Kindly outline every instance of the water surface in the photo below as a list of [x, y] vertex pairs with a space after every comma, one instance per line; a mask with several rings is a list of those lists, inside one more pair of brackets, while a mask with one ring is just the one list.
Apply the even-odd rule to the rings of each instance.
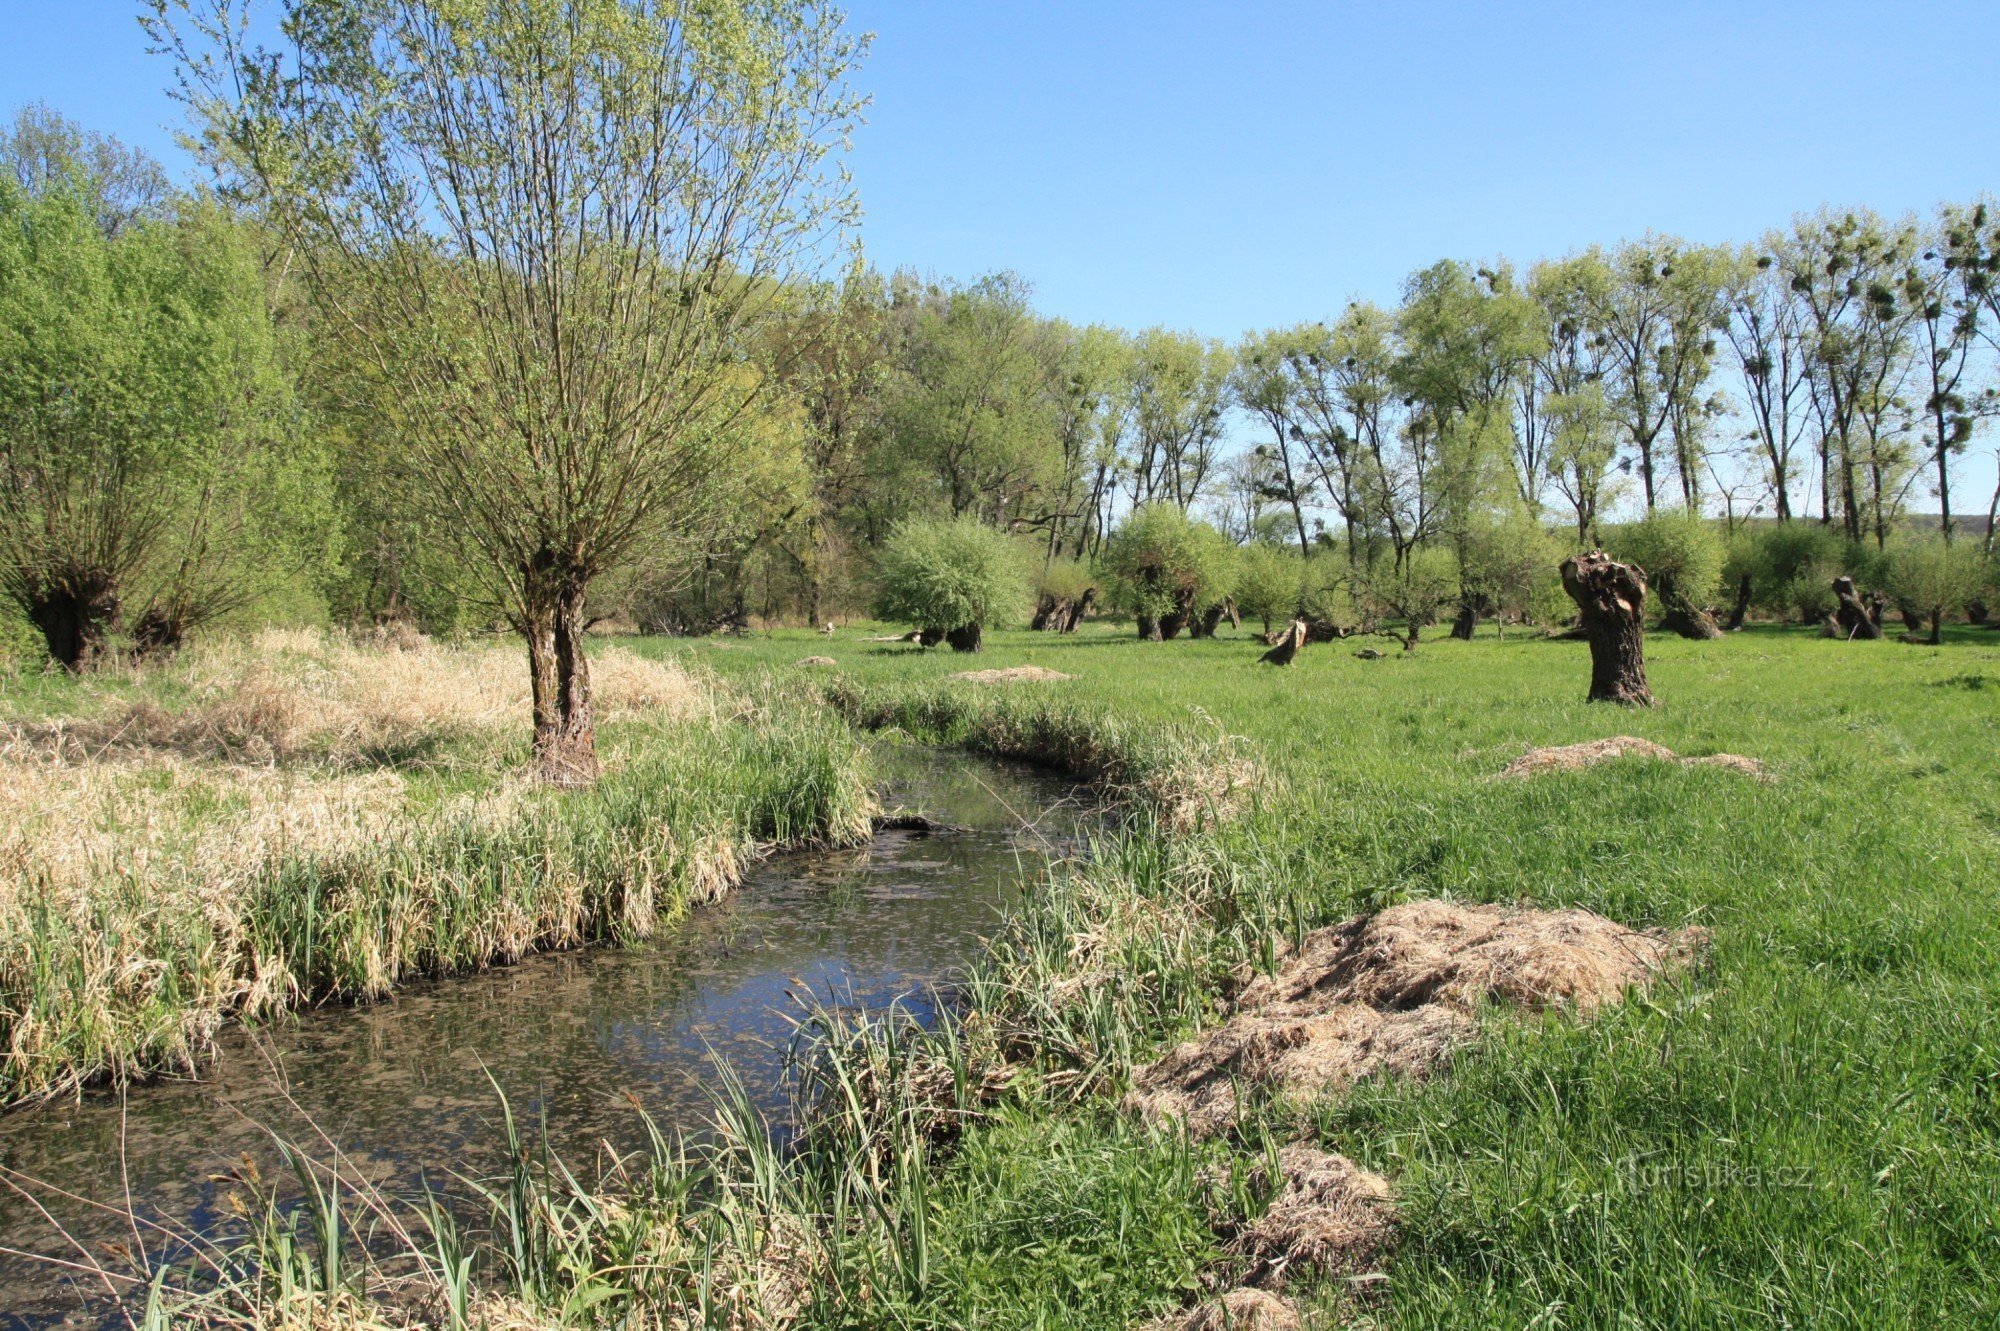
[[[0, 1117], [0, 1168], [73, 1194], [35, 1187], [33, 1201], [0, 1184], [0, 1247], [77, 1259], [51, 1220], [97, 1254], [133, 1240], [123, 1209], [208, 1233], [228, 1223], [227, 1199], [246, 1158], [271, 1178], [283, 1168], [272, 1133], [328, 1151], [328, 1141], [389, 1191], [414, 1193], [442, 1169], [487, 1176], [503, 1165], [496, 1082], [526, 1124], [544, 1123], [553, 1148], [582, 1167], [605, 1150], [641, 1150], [647, 1138], [635, 1099], [665, 1127], [697, 1129], [710, 1114], [715, 1056], [726, 1059], [756, 1101], [774, 1115], [784, 1108], [784, 1055], [799, 994], [927, 1012], [937, 985], [971, 956], [1032, 864], [1076, 835], [1084, 804], [1071, 784], [1028, 767], [924, 750], [883, 748], [885, 806], [920, 810], [956, 829], [939, 833], [888, 831], [855, 851], [786, 853], [752, 867], [739, 891], [644, 946], [545, 955], [465, 978], [412, 987], [377, 1005], [320, 1009], [263, 1030], [231, 1029], [199, 1082], [167, 1082]], [[0, 1255], [0, 1331], [102, 1323], [108, 1316], [100, 1285], [14, 1255]]]

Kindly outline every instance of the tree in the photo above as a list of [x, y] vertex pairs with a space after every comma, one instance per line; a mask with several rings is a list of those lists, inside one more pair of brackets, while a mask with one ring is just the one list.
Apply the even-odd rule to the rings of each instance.
[[1792, 491], [1810, 417], [1807, 407], [1809, 387], [1803, 332], [1808, 315], [1777, 257], [1788, 241], [1775, 232], [1758, 247], [1747, 248], [1739, 255], [1735, 275], [1724, 295], [1731, 315], [1724, 327], [1742, 383], [1743, 402], [1751, 423], [1750, 438], [1767, 474], [1778, 522], [1790, 521], [1794, 512]]
[[0, 584], [42, 632], [51, 657], [73, 671], [89, 662], [129, 601], [143, 604], [136, 631], [141, 647], [172, 647], [194, 625], [242, 606], [280, 570], [295, 567], [286, 552], [313, 554], [295, 504], [324, 497], [324, 458], [296, 436], [257, 255], [237, 227], [212, 210], [185, 203], [178, 218], [113, 213], [87, 154], [79, 161], [41, 160], [32, 193], [14, 176], [0, 176]]
[[1020, 616], [1026, 604], [1027, 586], [1020, 549], [1000, 532], [966, 515], [949, 520], [917, 519], [901, 524], [884, 544], [881, 555], [878, 612], [885, 618], [910, 622], [925, 633], [926, 641], [947, 640], [955, 651], [974, 652], [983, 649], [983, 627], [1000, 619]]
[[1202, 492], [1216, 466], [1232, 366], [1231, 352], [1220, 342], [1156, 327], [1138, 335], [1134, 344], [1128, 384], [1134, 438], [1129, 470], [1131, 501], [1135, 506], [1167, 502], [1185, 510]]
[[1888, 592], [1902, 607], [1928, 622], [1928, 643], [1940, 644], [1943, 619], [1961, 611], [1980, 594], [1987, 578], [1986, 564], [1971, 544], [1949, 541], [1941, 534], [1929, 539], [1910, 539], [1888, 547], [1883, 570]]
[[1951, 498], [1951, 461], [1968, 449], [1980, 420], [1998, 410], [1991, 389], [1975, 395], [1968, 380], [1986, 309], [1980, 297], [1985, 275], [1982, 265], [1964, 262], [1961, 253], [1966, 232], [1977, 229], [1981, 212], [1979, 204], [1968, 208], [1944, 208], [1935, 235], [1905, 278], [1905, 298], [1912, 303], [1925, 428], [1922, 441], [1935, 471], [1935, 488], [1940, 503], [1940, 533], [1948, 543], [1954, 532]]
[[1879, 546], [1885, 541], [1908, 460], [1897, 439], [1898, 395], [1910, 368], [1912, 302], [1904, 297], [1903, 281], [1917, 246], [1914, 225], [1891, 226], [1870, 212], [1858, 211], [1802, 219], [1778, 255], [1778, 265], [1801, 305], [1809, 401], [1819, 438], [1823, 522], [1840, 512], [1848, 541], [1858, 543], [1871, 528]]
[[1586, 701], [1608, 701], [1623, 705], [1650, 706], [1654, 703], [1646, 676], [1643, 653], [1643, 606], [1647, 590], [1642, 570], [1615, 561], [1600, 550], [1565, 559], [1559, 570], [1564, 590], [1577, 605], [1592, 657], [1592, 678]]
[[1448, 542], [1460, 565], [1462, 586], [1453, 636], [1470, 638], [1483, 607], [1467, 575], [1471, 525], [1477, 513], [1492, 500], [1512, 450], [1512, 400], [1517, 377], [1545, 345], [1546, 333], [1539, 307], [1515, 286], [1511, 273], [1442, 262], [1412, 276], [1397, 321], [1402, 347], [1392, 378], [1414, 410], [1405, 430], [1421, 509]]
[[1300, 610], [1305, 560], [1285, 548], [1267, 543], [1257, 543], [1244, 548], [1240, 558], [1234, 595], [1237, 605], [1244, 615], [1261, 620], [1265, 634], [1269, 633], [1274, 619], [1291, 620]]
[[261, 209], [292, 245], [323, 328], [356, 344], [355, 360], [406, 408], [405, 468], [528, 648], [538, 770], [553, 782], [587, 782], [598, 771], [589, 675], [582, 638], [591, 583], [649, 546], [683, 540], [721, 496], [729, 430], [768, 383], [754, 367], [758, 335], [779, 310], [788, 279], [852, 221], [852, 193], [827, 163], [857, 115], [846, 80], [861, 51], [821, 0], [736, 0], [690, 8], [633, 0], [487, 6], [432, 0], [284, 0], [280, 11], [291, 54], [247, 46], [244, 0], [153, 0], [152, 36], [174, 55], [209, 158], [231, 190]]
[[1658, 595], [1662, 611], [1661, 629], [1687, 638], [1706, 639], [1722, 636], [1708, 609], [1718, 589], [1725, 560], [1724, 542], [1714, 523], [1686, 509], [1655, 509], [1642, 520], [1619, 528], [1613, 535], [1612, 550], [1620, 561], [1637, 566]]
[[1134, 614], [1141, 639], [1158, 641], [1176, 636], [1202, 607], [1226, 593], [1231, 549], [1219, 532], [1170, 503], [1156, 503], [1134, 511], [1106, 545], [1103, 568], [1117, 580], [1118, 602]]
[[1311, 333], [1298, 329], [1275, 329], [1247, 336], [1236, 351], [1230, 391], [1243, 409], [1256, 416], [1271, 435], [1271, 443], [1257, 445], [1256, 456], [1270, 465], [1261, 479], [1266, 496], [1284, 503], [1290, 511], [1301, 555], [1310, 555], [1311, 545], [1303, 512], [1310, 478], [1300, 453], [1307, 437], [1294, 408], [1300, 390], [1293, 377]]
[[1435, 623], [1442, 608], [1460, 597], [1463, 589], [1463, 568], [1450, 552], [1436, 547], [1421, 547], [1412, 551], [1399, 567], [1385, 563], [1362, 574], [1361, 592], [1376, 617], [1402, 620], [1404, 651], [1416, 650], [1422, 628]]

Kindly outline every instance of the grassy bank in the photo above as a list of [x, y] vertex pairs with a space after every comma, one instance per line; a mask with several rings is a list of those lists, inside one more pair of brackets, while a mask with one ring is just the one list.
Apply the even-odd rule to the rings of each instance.
[[[1031, 1035], [1044, 1059], [1077, 1071], [1030, 1113], [1055, 1113], [1080, 1078], [1115, 1091], [1122, 1069], [1205, 1015], [1230, 962], [1256, 957], [1269, 940], [1395, 900], [1428, 897], [1586, 907], [1633, 925], [1704, 925], [1714, 938], [1705, 967], [1683, 985], [1591, 1024], [1495, 1022], [1488, 1041], [1435, 1082], [1374, 1084], [1266, 1128], [1281, 1138], [1303, 1133], [1391, 1177], [1399, 1195], [1401, 1243], [1365, 1316], [1391, 1326], [1989, 1325], [2000, 1308], [2000, 1098], [2000, 981], [1992, 858], [2000, 832], [1999, 643], [1967, 629], [1939, 648], [1834, 643], [1783, 630], [1757, 630], [1712, 643], [1648, 642], [1657, 709], [1636, 714], [1583, 705], [1584, 647], [1535, 639], [1429, 643], [1413, 655], [1363, 662], [1345, 645], [1315, 648], [1288, 672], [1259, 667], [1246, 640], [1148, 645], [1101, 632], [1069, 640], [1002, 634], [981, 665], [1035, 662], [1076, 676], [1049, 689], [1067, 708], [1111, 708], [1128, 721], [1210, 725], [1245, 738], [1283, 783], [1235, 824], [1175, 846], [1135, 837], [1041, 896], [1000, 950], [986, 1004]], [[1730, 750], [1765, 760], [1776, 780], [1638, 761], [1514, 782], [1491, 776], [1526, 749], [1622, 733], [1640, 734], [1688, 755]], [[726, 674], [823, 651], [872, 688], [930, 689], [964, 660], [778, 637], [699, 649]], [[1070, 1316], [1058, 1295], [1023, 1271], [1025, 1296], [990, 1321], [1011, 1326]], [[975, 1306], [940, 1293], [935, 1317], [968, 1316]]]
[[193, 1068], [220, 1022], [316, 1001], [375, 998], [408, 978], [453, 973], [555, 947], [644, 934], [733, 882], [743, 859], [773, 844], [852, 839], [866, 833], [870, 796], [850, 732], [812, 709], [617, 651], [599, 661], [607, 778], [587, 793], [552, 790], [525, 779], [527, 705], [523, 665], [503, 648], [363, 647], [320, 635], [273, 634], [188, 653], [162, 668], [72, 679], [24, 673], [6, 681], [0, 751], [0, 1103], [59, 1092], [87, 1081]]
[[[1121, 830], [1032, 894], [967, 983], [968, 1015], [933, 1034], [827, 1016], [832, 1038], [807, 1090], [819, 1110], [798, 1152], [776, 1153], [747, 1114], [704, 1152], [633, 1162], [624, 1176], [581, 1185], [550, 1163], [496, 1189], [492, 1231], [469, 1267], [419, 1236], [375, 1320], [507, 1324], [1004, 1327], [1138, 1325], [1245, 1270], [1228, 1237], [1271, 1199], [1256, 1167], [1283, 1142], [1310, 1140], [1386, 1175], [1396, 1188], [1399, 1239], [1379, 1275], [1295, 1279], [1290, 1295], [1330, 1321], [1404, 1327], [1975, 1326], [2000, 1316], [2000, 984], [1991, 861], [2000, 830], [1999, 645], [1969, 630], [1939, 649], [1834, 643], [1769, 629], [1710, 643], [1649, 642], [1656, 710], [1633, 713], [1583, 705], [1584, 647], [1535, 639], [1426, 644], [1417, 654], [1362, 662], [1348, 645], [1315, 646], [1285, 672], [1257, 666], [1249, 639], [1143, 645], [1102, 629], [1067, 640], [999, 633], [981, 665], [1044, 664], [1075, 676], [1058, 684], [983, 686], [948, 680], [965, 659], [802, 634], [701, 644], [635, 642], [633, 651], [699, 663], [747, 690], [773, 672], [873, 727], [1073, 763], [1127, 794]], [[1116, 1111], [1132, 1066], [1219, 1017], [1236, 968], [1270, 963], [1281, 943], [1360, 910], [1429, 897], [1585, 907], [1634, 926], [1702, 926], [1712, 939], [1700, 968], [1588, 1023], [1490, 1014], [1481, 1041], [1432, 1081], [1374, 1081], [1305, 1105], [1255, 1104], [1229, 1136], [1199, 1144]], [[1635, 733], [1690, 756], [1726, 750], [1763, 760], [1772, 777], [1638, 760], [1511, 781], [1494, 775], [1529, 748]], [[279, 1287], [268, 1254], [315, 1244], [299, 1218], [237, 1287], [236, 1315], [264, 1323], [354, 1299], [302, 1275]], [[1222, 816], [1182, 820], [1146, 774], [1221, 772], [1248, 758], [1262, 772]], [[838, 672], [793, 662], [831, 653]]]

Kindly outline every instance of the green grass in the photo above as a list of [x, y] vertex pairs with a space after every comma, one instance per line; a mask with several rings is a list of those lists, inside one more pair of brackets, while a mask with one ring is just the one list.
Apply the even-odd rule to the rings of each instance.
[[[1433, 1084], [1372, 1086], [1313, 1115], [1304, 1128], [1395, 1180], [1404, 1229], [1380, 1320], [1394, 1326], [1991, 1326], [2000, 1307], [2000, 887], [2000, 715], [1983, 684], [2000, 678], [2000, 636], [1962, 628], [1940, 648], [1828, 642], [1788, 629], [1756, 629], [1713, 643], [1648, 641], [1656, 709], [1626, 712], [1584, 704], [1585, 647], [1528, 637], [1428, 642], [1415, 654], [1361, 662], [1350, 644], [1315, 645], [1288, 671], [1259, 666], [1251, 639], [1143, 644], [1103, 627], [1069, 639], [995, 633], [979, 666], [1033, 662], [1074, 674], [1070, 684], [1014, 686], [1063, 710], [1112, 713], [1128, 725], [1211, 727], [1241, 737], [1281, 779], [1282, 796], [1169, 854], [1128, 845], [1040, 899], [1012, 947], [1013, 977], [1060, 968], [1059, 936], [1089, 928], [1120, 895], [1178, 903], [1159, 939], [1117, 941], [1095, 1011], [1022, 1015], [1050, 1054], [1115, 1082], [1120, 1057], [1157, 1048], [1199, 1016], [1215, 975], [1275, 928], [1305, 929], [1384, 901], [1424, 896], [1586, 907], [1634, 925], [1704, 925], [1715, 941], [1698, 975], [1595, 1023], [1496, 1023], [1491, 1043]], [[825, 652], [861, 690], [922, 696], [968, 659], [785, 633], [675, 649], [737, 676]], [[1630, 733], [1692, 755], [1725, 750], [1764, 759], [1778, 780], [1636, 762], [1512, 783], [1489, 777], [1526, 748]], [[996, 1325], [1036, 1325], [1050, 1309], [1028, 1290]], [[1033, 997], [996, 982], [987, 1001], [1027, 1012]]]
[[[1229, 1228], [1262, 1204], [1246, 1168], [1279, 1141], [1309, 1137], [1392, 1178], [1402, 1231], [1382, 1284], [1293, 1290], [1350, 1323], [1397, 1327], [1958, 1327], [2000, 1320], [2000, 897], [1990, 869], [2000, 845], [2000, 717], [1984, 682], [2000, 678], [2000, 637], [1959, 629], [1942, 648], [1837, 643], [1771, 628], [1708, 643], [1649, 642], [1655, 710], [1584, 705], [1586, 648], [1537, 638], [1446, 642], [1364, 663], [1349, 644], [1314, 645], [1287, 671], [1259, 666], [1253, 638], [1146, 645], [1100, 625], [1071, 640], [998, 632], [978, 666], [1038, 663], [1074, 674], [1072, 682], [984, 688], [946, 680], [967, 658], [796, 632], [718, 642], [637, 641], [634, 650], [698, 661], [749, 690], [767, 675], [865, 726], [1064, 764], [1122, 796], [1124, 822], [1030, 894], [966, 981], [967, 1011], [931, 1032], [835, 1015], [805, 1091], [814, 1111], [795, 1151], [778, 1151], [740, 1106], [705, 1149], [662, 1145], [619, 1177], [584, 1186], [556, 1166], [493, 1185], [493, 1224], [464, 1267], [410, 1244], [414, 1286], [449, 1305], [469, 1281], [535, 1308], [550, 1325], [651, 1324], [675, 1308], [708, 1325], [739, 1325], [770, 1285], [786, 1292], [774, 1321], [809, 1327], [1088, 1327], [1130, 1325], [1190, 1302], [1202, 1281], [1230, 1278]], [[1489, 1017], [1483, 1041], [1428, 1084], [1378, 1083], [1301, 1107], [1255, 1107], [1233, 1140], [1196, 1146], [1112, 1109], [1131, 1066], [1222, 1012], [1222, 979], [1239, 962], [1268, 962], [1275, 941], [1392, 901], [1434, 896], [1589, 908], [1634, 925], [1704, 926], [1714, 939], [1698, 968], [1594, 1019]], [[1734, 751], [1770, 764], [1768, 785], [1729, 771], [1631, 761], [1517, 782], [1492, 776], [1527, 748], [1633, 733], [1691, 755]], [[222, 1290], [248, 1323], [273, 1320], [275, 1272], [292, 1285], [334, 1284], [285, 1237], [250, 1253]], [[1262, 775], [1241, 799], [1184, 802], [1209, 773], [1251, 760]], [[348, 1308], [364, 1277], [343, 1267], [344, 1290], [308, 1292], [307, 1302]], [[839, 672], [792, 665], [819, 653], [837, 657]]]

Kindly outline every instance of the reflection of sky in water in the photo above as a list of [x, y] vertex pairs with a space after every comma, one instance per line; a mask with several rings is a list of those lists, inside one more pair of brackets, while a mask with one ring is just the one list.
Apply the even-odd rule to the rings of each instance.
[[[927, 990], [969, 955], [1045, 839], [1074, 830], [1075, 818], [1066, 785], [1029, 769], [948, 755], [886, 749], [887, 805], [919, 809], [965, 830], [937, 836], [891, 831], [861, 850], [779, 856], [752, 868], [739, 892], [694, 914], [681, 929], [641, 947], [552, 955], [456, 981], [416, 987], [374, 1007], [322, 1010], [258, 1034], [233, 1030], [201, 1083], [171, 1082], [135, 1091], [123, 1106], [111, 1095], [0, 1117], [0, 1165], [92, 1200], [119, 1202], [128, 1184], [139, 1213], [207, 1229], [223, 1223], [230, 1175], [246, 1155], [271, 1179], [281, 1170], [270, 1130], [328, 1155], [322, 1132], [364, 1173], [395, 1191], [414, 1190], [425, 1167], [485, 1175], [502, 1165], [494, 1081], [504, 1089], [523, 1125], [545, 1123], [553, 1147], [582, 1174], [605, 1145], [622, 1153], [643, 1147], [647, 1135], [627, 1096], [636, 1097], [663, 1126], [697, 1127], [709, 1111], [713, 1055], [726, 1059], [767, 1113], [781, 1109], [784, 1056], [799, 995], [928, 1014]], [[0, 1331], [57, 1324], [67, 1314], [94, 1325], [48, 1268], [0, 1254]], [[0, 1191], [0, 1246], [74, 1257], [31, 1204]], [[36, 1197], [89, 1246], [131, 1241], [124, 1220], [43, 1191]]]

